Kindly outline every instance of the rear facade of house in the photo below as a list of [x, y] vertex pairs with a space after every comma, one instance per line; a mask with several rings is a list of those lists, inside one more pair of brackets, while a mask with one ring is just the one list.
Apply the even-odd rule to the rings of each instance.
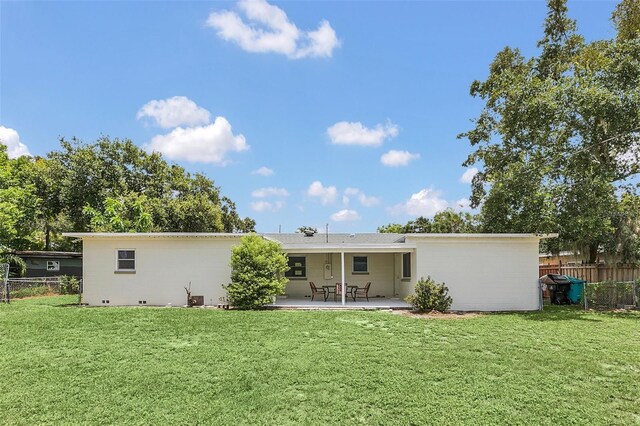
[[[530, 234], [372, 234], [262, 234], [263, 238], [279, 242], [289, 257], [288, 283], [285, 292], [288, 299], [310, 300], [310, 282], [328, 289], [344, 282], [354, 286], [363, 287], [370, 282], [369, 300], [401, 300], [412, 293], [419, 278], [430, 276], [437, 282], [445, 282], [453, 299], [452, 310], [475, 311], [511, 311], [539, 309], [538, 266], [538, 246], [541, 236]], [[69, 233], [68, 237], [81, 238], [83, 242], [84, 302], [92, 306], [111, 306], [126, 305], [181, 306], [186, 304], [186, 287], [205, 305], [224, 303], [226, 293], [223, 286], [230, 282], [230, 260], [232, 247], [240, 243], [242, 235], [214, 233]], [[357, 300], [361, 307], [367, 301]]]

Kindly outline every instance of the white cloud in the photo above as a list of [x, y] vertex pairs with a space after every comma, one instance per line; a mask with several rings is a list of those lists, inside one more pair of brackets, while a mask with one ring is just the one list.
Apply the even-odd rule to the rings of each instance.
[[473, 177], [477, 174], [479, 170], [475, 167], [471, 167], [466, 170], [460, 178], [460, 182], [469, 184], [472, 183]]
[[457, 200], [455, 204], [455, 208], [453, 209], [460, 211], [469, 211], [473, 210], [471, 207], [471, 201], [467, 198], [462, 198], [458, 200]]
[[300, 46], [295, 58], [312, 57], [331, 57], [332, 55], [333, 49], [339, 47], [340, 43], [335, 32], [327, 20], [322, 20], [317, 30], [307, 32], [306, 34], [307, 44], [301, 47]]
[[405, 213], [411, 216], [421, 216], [432, 217], [436, 213], [449, 207], [449, 203], [445, 199], [441, 198], [441, 192], [430, 188], [428, 189], [424, 189], [411, 195], [410, 199], [404, 203], [394, 206], [391, 210], [396, 213]]
[[335, 202], [337, 195], [337, 190], [335, 186], [324, 187], [320, 181], [314, 181], [309, 187], [307, 191], [307, 195], [311, 197], [318, 198], [323, 205], [331, 204], [331, 203]]
[[210, 122], [210, 113], [205, 109], [198, 106], [195, 102], [184, 96], [176, 96], [162, 100], [151, 100], [140, 109], [137, 114], [137, 119], [141, 119], [147, 117], [155, 121], [157, 125], [163, 128], [172, 128], [185, 125], [189, 127], [207, 124]]
[[357, 188], [353, 188], [349, 187], [344, 190], [343, 201], [344, 206], [348, 206], [350, 202], [350, 197], [355, 196], [362, 205], [366, 207], [371, 207], [380, 204], [380, 199], [376, 197], [372, 196], [368, 196]]
[[251, 209], [257, 212], [268, 212], [266, 211], [275, 212], [281, 210], [285, 205], [284, 198], [289, 197], [289, 193], [285, 188], [268, 187], [255, 190], [251, 193], [253, 198], [267, 198], [272, 197], [281, 199], [273, 201], [260, 200], [252, 202], [250, 204]]
[[270, 201], [258, 200], [260, 201], [250, 202], [250, 206], [253, 211], [260, 212], [267, 212], [265, 211], [275, 212], [283, 208], [285, 204], [281, 201], [269, 202]]
[[274, 196], [275, 197], [287, 197], [289, 194], [287, 190], [283, 188], [268, 187], [259, 189], [253, 191], [251, 195], [256, 198], [265, 198]]
[[397, 125], [390, 122], [385, 125], [378, 124], [372, 129], [365, 127], [361, 122], [350, 122], [342, 121], [334, 124], [327, 129], [327, 133], [333, 144], [372, 146], [378, 146], [382, 144], [385, 139], [396, 137], [399, 131]]
[[331, 220], [338, 222], [343, 221], [353, 221], [360, 220], [360, 215], [354, 210], [345, 209], [337, 212], [331, 215]]
[[274, 174], [275, 173], [274, 170], [264, 166], [251, 172], [251, 174], [254, 174], [264, 176], [270, 176]]
[[383, 165], [390, 167], [407, 166], [411, 161], [416, 160], [420, 158], [420, 154], [416, 153], [411, 153], [407, 151], [390, 150], [386, 153], [382, 155], [380, 160]]
[[18, 132], [16, 130], [2, 126], [0, 126], [0, 142], [7, 146], [7, 154], [9, 158], [16, 158], [24, 155], [31, 156], [27, 146], [21, 142]]
[[380, 199], [376, 197], [372, 196], [367, 196], [363, 193], [362, 193], [358, 195], [358, 198], [361, 204], [366, 207], [371, 207], [379, 204], [380, 203]]
[[249, 146], [243, 135], [234, 135], [230, 123], [223, 117], [217, 117], [213, 124], [202, 126], [186, 128], [178, 127], [168, 134], [155, 136], [147, 146], [148, 150], [161, 152], [167, 157], [174, 160], [184, 160], [192, 162], [211, 163], [223, 165], [228, 163], [227, 154], [231, 152], [240, 152], [248, 150]]
[[334, 30], [327, 20], [322, 20], [317, 29], [312, 31], [303, 31], [290, 21], [285, 12], [278, 7], [270, 4], [264, 0], [239, 0], [238, 7], [247, 18], [248, 24], [237, 13], [230, 11], [211, 12], [207, 20], [207, 25], [217, 31], [217, 35], [224, 40], [234, 42], [246, 51], [262, 53], [269, 52], [282, 54], [292, 59], [297, 59], [307, 57], [331, 57], [334, 49], [338, 47], [340, 43]]

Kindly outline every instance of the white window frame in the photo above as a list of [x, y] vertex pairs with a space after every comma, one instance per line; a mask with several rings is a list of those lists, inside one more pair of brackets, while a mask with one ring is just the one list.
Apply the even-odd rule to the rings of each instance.
[[[369, 270], [368, 266], [369, 264], [367, 255], [353, 255], [352, 260], [352, 274], [369, 274]], [[366, 260], [366, 270], [364, 271], [356, 271], [355, 268], [355, 259], [357, 258], [365, 258]]]
[[304, 274], [302, 275], [290, 275], [292, 269], [291, 269], [285, 273], [285, 277], [289, 279], [290, 280], [294, 280], [298, 279], [302, 280], [307, 278], [307, 256], [303, 255], [297, 255], [291, 254], [289, 255], [288, 256], [288, 263], [290, 262], [292, 258], [300, 258], [304, 259], [303, 264], [304, 265], [298, 266], [294, 266], [291, 268], [304, 268]]
[[60, 271], [60, 261], [52, 260], [47, 260], [46, 263], [46, 270], [49, 271]]
[[[411, 279], [412, 273], [411, 269], [412, 259], [412, 254], [410, 253], [403, 253], [401, 258], [402, 272], [402, 279], [407, 280]], [[405, 256], [408, 256], [409, 261], [408, 270], [405, 270]]]
[[[132, 273], [136, 272], [137, 264], [137, 257], [135, 248], [119, 248], [115, 250], [115, 272], [125, 272]], [[119, 260], [132, 260], [130, 259], [119, 259], [119, 253], [123, 251], [132, 251], [134, 255], [133, 260], [134, 264], [133, 269], [127, 268], [120, 268]]]

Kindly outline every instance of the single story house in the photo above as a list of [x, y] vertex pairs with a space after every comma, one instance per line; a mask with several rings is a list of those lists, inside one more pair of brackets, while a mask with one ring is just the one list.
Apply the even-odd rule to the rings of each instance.
[[[540, 293], [538, 285], [538, 248], [540, 239], [555, 235], [515, 234], [396, 234], [376, 233], [354, 234], [261, 234], [263, 238], [279, 242], [289, 257], [289, 282], [286, 288], [287, 299], [310, 300], [310, 281], [318, 286], [334, 286], [339, 283], [362, 286], [371, 281], [369, 298], [400, 300], [413, 293], [416, 282], [422, 277], [430, 276], [437, 282], [445, 282], [453, 299], [452, 310], [496, 311], [535, 310], [540, 308]], [[186, 304], [185, 286], [206, 305], [216, 305], [227, 296], [222, 286], [230, 282], [230, 259], [232, 247], [240, 243], [242, 234], [216, 233], [66, 233], [67, 237], [82, 239], [84, 272], [83, 301], [90, 305], [169, 305], [180, 306]], [[358, 305], [367, 303], [358, 299]]]
[[47, 277], [67, 275], [82, 278], [82, 253], [78, 252], [44, 251], [16, 251], [15, 255], [21, 258], [25, 261], [26, 267], [25, 277]]

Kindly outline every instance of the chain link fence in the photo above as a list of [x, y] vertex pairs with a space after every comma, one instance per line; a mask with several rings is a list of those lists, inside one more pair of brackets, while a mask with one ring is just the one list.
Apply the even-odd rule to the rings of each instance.
[[41, 277], [19, 278], [6, 278], [4, 288], [3, 301], [8, 301], [11, 299], [18, 299], [28, 297], [67, 294], [81, 294], [82, 286], [82, 280], [74, 277], [64, 276], [56, 277]]
[[605, 281], [597, 283], [586, 283], [584, 289], [584, 305], [585, 309], [640, 309], [640, 285], [638, 281], [620, 282]]
[[3, 263], [0, 266], [0, 302], [8, 302], [9, 300], [8, 275], [9, 271], [9, 264]]

